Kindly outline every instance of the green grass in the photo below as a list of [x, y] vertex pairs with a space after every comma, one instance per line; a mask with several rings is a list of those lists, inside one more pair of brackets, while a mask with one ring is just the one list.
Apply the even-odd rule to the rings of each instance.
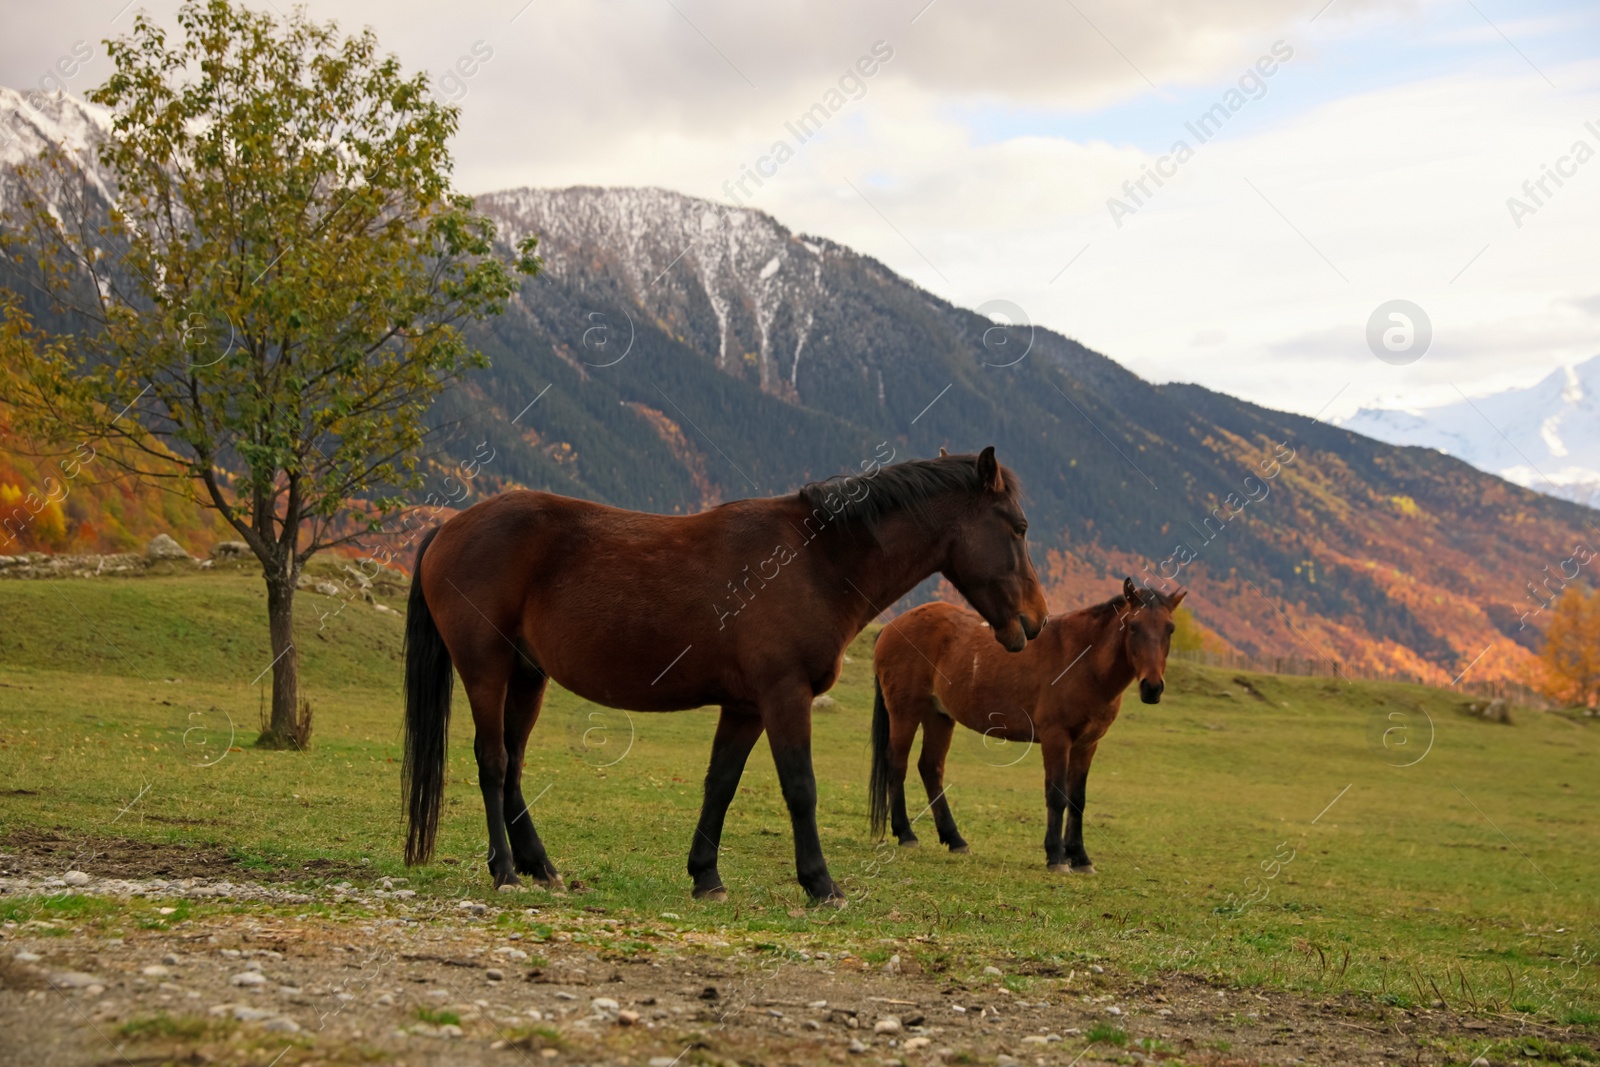
[[[1596, 1020], [1596, 911], [1600, 734], [1563, 715], [1520, 711], [1513, 727], [1469, 718], [1461, 694], [1407, 685], [1251, 675], [1174, 663], [1161, 706], [1129, 703], [1099, 752], [1090, 782], [1087, 843], [1098, 877], [1050, 875], [1043, 867], [1043, 782], [1037, 750], [985, 751], [978, 734], [959, 734], [948, 761], [949, 796], [972, 855], [949, 856], [924, 818], [918, 851], [873, 844], [866, 829], [870, 647], [860, 640], [833, 694], [839, 706], [813, 720], [821, 835], [834, 874], [856, 898], [845, 912], [809, 910], [793, 879], [790, 829], [769, 758], [755, 754], [728, 820], [721, 870], [733, 896], [726, 905], [691, 902], [684, 870], [715, 714], [625, 715], [553, 690], [531, 743], [525, 791], [556, 864], [590, 890], [545, 907], [544, 921], [595, 906], [637, 925], [720, 931], [789, 949], [846, 945], [870, 959], [887, 958], [886, 936], [928, 969], [973, 981], [990, 962], [1009, 974], [1077, 974], [1075, 989], [1092, 990], [1091, 962], [1133, 976], [1180, 970], [1239, 984], [1361, 991], [1393, 1003], [1523, 1010], [1564, 1023]], [[422, 894], [505, 902], [489, 893], [469, 718], [459, 694], [437, 863], [409, 872], [400, 864], [400, 618], [355, 602], [319, 628], [317, 614], [338, 604], [306, 592], [299, 599], [305, 692], [316, 708], [314, 747], [307, 754], [252, 749], [262, 688], [250, 684], [269, 662], [259, 580], [243, 573], [186, 577], [0, 584], [0, 833], [25, 825], [223, 846], [244, 867], [262, 870], [325, 858], [377, 876], [405, 876]], [[1377, 738], [1404, 722], [1412, 748], [1384, 750]], [[130, 923], [181, 923], [144, 905]], [[1429, 718], [1433, 745], [1421, 762], [1400, 767], [1422, 749]], [[59, 905], [8, 902], [39, 913]]]

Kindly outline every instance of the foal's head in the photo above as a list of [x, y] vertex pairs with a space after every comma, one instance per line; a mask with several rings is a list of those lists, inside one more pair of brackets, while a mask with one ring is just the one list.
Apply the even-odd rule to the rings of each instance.
[[1138, 589], [1131, 578], [1125, 579], [1122, 601], [1126, 601], [1120, 619], [1125, 650], [1138, 681], [1140, 697], [1145, 704], [1159, 703], [1164, 687], [1164, 673], [1174, 627], [1173, 613], [1186, 595], [1186, 590], [1181, 589], [1170, 596], [1150, 588]]

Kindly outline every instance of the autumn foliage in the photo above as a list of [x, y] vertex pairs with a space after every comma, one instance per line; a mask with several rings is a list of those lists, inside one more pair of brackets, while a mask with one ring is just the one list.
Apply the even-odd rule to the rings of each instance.
[[1553, 617], [1546, 631], [1546, 641], [1540, 659], [1545, 693], [1570, 705], [1594, 709], [1600, 702], [1600, 589], [1587, 591], [1575, 585], [1564, 591], [1555, 604]]

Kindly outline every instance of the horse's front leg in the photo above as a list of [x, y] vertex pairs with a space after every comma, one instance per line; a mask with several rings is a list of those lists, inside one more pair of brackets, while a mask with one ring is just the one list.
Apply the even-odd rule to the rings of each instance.
[[1047, 817], [1044, 844], [1048, 869], [1054, 872], [1064, 872], [1070, 869], [1063, 840], [1063, 820], [1069, 801], [1068, 773], [1069, 769], [1069, 745], [1066, 739], [1052, 735], [1041, 739], [1041, 752], [1044, 768]]
[[1083, 819], [1086, 802], [1086, 783], [1090, 768], [1098, 744], [1097, 740], [1086, 743], [1075, 743], [1072, 748], [1067, 776], [1068, 827], [1065, 853], [1073, 873], [1094, 874], [1095, 868], [1083, 845]]
[[694, 882], [693, 896], [698, 899], [726, 900], [727, 893], [718, 871], [718, 855], [726, 812], [735, 794], [749, 754], [764, 729], [762, 719], [753, 709], [724, 706], [718, 722], [705, 784], [702, 810], [688, 858], [688, 871]]
[[817, 793], [811, 754], [811, 690], [802, 683], [767, 694], [760, 702], [762, 720], [768, 735], [784, 798], [789, 809], [794, 840], [798, 881], [814, 901], [842, 906], [846, 899], [843, 891], [830, 875], [821, 849], [815, 814]]

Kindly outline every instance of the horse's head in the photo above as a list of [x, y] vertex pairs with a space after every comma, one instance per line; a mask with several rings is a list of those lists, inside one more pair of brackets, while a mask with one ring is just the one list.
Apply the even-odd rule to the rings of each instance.
[[1146, 704], [1158, 704], [1164, 689], [1164, 673], [1174, 627], [1173, 614], [1187, 593], [1182, 588], [1170, 597], [1150, 588], [1138, 589], [1130, 577], [1125, 579], [1123, 593], [1128, 605], [1121, 618], [1126, 653], [1138, 682], [1140, 698]]
[[992, 445], [977, 456], [944, 456], [944, 462], [975, 463], [979, 486], [970, 506], [960, 511], [950, 530], [951, 546], [943, 574], [989, 624], [999, 642], [1009, 651], [1019, 651], [1042, 630], [1048, 609], [1029, 556], [1026, 542], [1027, 520], [1017, 499], [1017, 487], [996, 459]]

